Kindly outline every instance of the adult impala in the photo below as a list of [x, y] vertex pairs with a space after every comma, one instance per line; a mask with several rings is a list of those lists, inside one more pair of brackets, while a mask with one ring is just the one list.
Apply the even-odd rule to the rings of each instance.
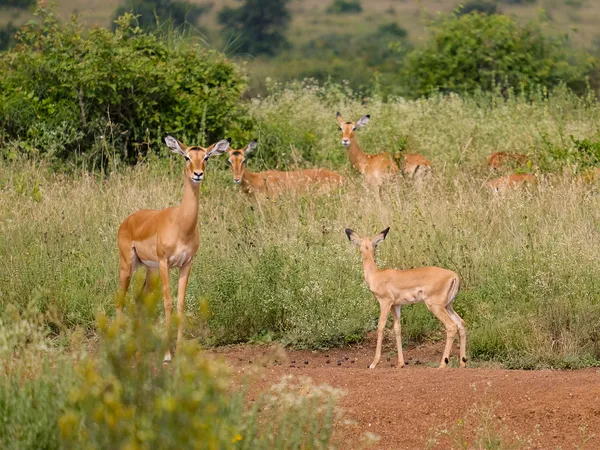
[[[369, 123], [370, 119], [370, 115], [364, 115], [357, 122], [344, 121], [340, 113], [337, 111], [336, 118], [339, 124], [342, 135], [341, 144], [347, 148], [349, 158], [352, 165], [369, 183], [376, 184], [381, 184], [384, 180], [397, 174], [400, 170], [392, 155], [388, 152], [377, 154], [368, 154], [362, 151], [358, 143], [355, 135], [355, 131]], [[420, 154], [405, 154], [403, 157], [403, 162], [401, 171], [403, 175], [407, 175], [412, 178], [430, 172], [431, 168], [430, 162]]]
[[[179, 272], [177, 310], [179, 317], [177, 336], [177, 348], [181, 345], [185, 294], [193, 259], [199, 246], [198, 219], [199, 185], [205, 175], [206, 163], [209, 158], [224, 153], [229, 145], [229, 140], [222, 140], [207, 148], [196, 146], [187, 147], [172, 136], [166, 136], [165, 141], [170, 150], [184, 157], [186, 161], [183, 199], [179, 205], [160, 210], [140, 210], [127, 217], [121, 224], [118, 231], [118, 243], [120, 259], [120, 289], [117, 310], [120, 315], [133, 272], [138, 265], [146, 266], [146, 287], [152, 274], [159, 271], [163, 291], [167, 340], [170, 333], [170, 325], [172, 305], [169, 282], [169, 269], [177, 267]], [[165, 363], [171, 361], [171, 353], [168, 346], [164, 358]]]
[[500, 151], [502, 152], [495, 152], [488, 156], [487, 160], [487, 164], [489, 168], [493, 170], [497, 170], [502, 168], [508, 165], [519, 166], [524, 165], [527, 161], [528, 157], [525, 155], [520, 153], [508, 152]]
[[374, 237], [362, 237], [349, 228], [344, 231], [351, 242], [359, 247], [362, 255], [365, 281], [380, 304], [380, 314], [377, 331], [377, 345], [374, 359], [369, 368], [374, 369], [380, 360], [384, 328], [391, 309], [398, 353], [398, 367], [403, 367], [404, 363], [401, 340], [400, 311], [402, 305], [424, 302], [429, 310], [442, 322], [446, 330], [446, 344], [439, 368], [443, 368], [447, 366], [452, 345], [457, 332], [460, 338], [460, 367], [466, 367], [466, 330], [465, 323], [453, 309], [452, 303], [459, 290], [460, 282], [458, 274], [452, 271], [438, 267], [425, 267], [407, 270], [379, 269], [375, 262], [374, 255], [375, 249], [386, 237], [389, 231], [389, 227]]
[[252, 172], [246, 168], [246, 156], [257, 147], [257, 141], [251, 141], [242, 150], [228, 149], [228, 162], [231, 166], [234, 183], [241, 184], [242, 190], [247, 193], [267, 194], [271, 196], [276, 196], [284, 192], [294, 192], [307, 191], [313, 189], [319, 192], [327, 192], [341, 184], [343, 180], [342, 176], [335, 172], [324, 169], [309, 169], [285, 172], [283, 171], [271, 170], [260, 172]]
[[488, 188], [497, 193], [502, 193], [508, 189], [512, 189], [521, 187], [527, 185], [533, 185], [537, 184], [537, 176], [530, 174], [508, 174], [501, 177], [490, 180], [487, 183]]

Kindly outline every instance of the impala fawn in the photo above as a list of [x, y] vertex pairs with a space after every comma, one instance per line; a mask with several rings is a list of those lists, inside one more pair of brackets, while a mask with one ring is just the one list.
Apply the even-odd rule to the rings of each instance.
[[377, 343], [375, 356], [369, 368], [373, 370], [380, 361], [383, 336], [383, 332], [391, 309], [398, 354], [398, 367], [404, 367], [401, 338], [400, 311], [402, 305], [424, 302], [427, 307], [443, 324], [446, 330], [446, 344], [439, 368], [443, 368], [447, 366], [453, 341], [458, 331], [460, 342], [460, 367], [466, 367], [466, 330], [465, 323], [453, 309], [452, 303], [459, 290], [460, 282], [458, 274], [450, 270], [438, 267], [425, 267], [407, 270], [385, 269], [378, 269], [374, 257], [375, 249], [386, 237], [389, 231], [389, 227], [373, 237], [362, 237], [349, 228], [345, 230], [348, 239], [360, 248], [362, 256], [365, 282], [380, 304], [380, 314], [377, 331]]

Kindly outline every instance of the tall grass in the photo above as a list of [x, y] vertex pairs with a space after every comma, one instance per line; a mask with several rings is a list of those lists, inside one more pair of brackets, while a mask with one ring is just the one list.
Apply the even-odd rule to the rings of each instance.
[[[410, 102], [400, 99], [384, 104], [373, 100], [364, 105], [339, 88], [295, 87], [251, 104], [261, 143], [249, 166], [257, 170], [279, 160], [283, 168], [307, 165], [311, 161], [343, 171], [349, 181], [341, 190], [329, 195], [254, 200], [235, 189], [223, 163], [212, 164], [202, 189], [199, 219], [200, 245], [189, 284], [186, 309], [188, 336], [210, 345], [273, 338], [285, 343], [312, 348], [354, 342], [376, 326], [378, 306], [364, 284], [359, 253], [347, 241], [343, 231], [347, 226], [366, 234], [393, 227], [377, 255], [380, 267], [408, 268], [426, 265], [440, 265], [458, 271], [464, 283], [454, 306], [468, 324], [470, 358], [501, 361], [510, 367], [578, 367], [600, 363], [600, 309], [598, 293], [600, 243], [598, 226], [600, 203], [596, 187], [578, 183], [569, 175], [544, 174], [538, 187], [497, 197], [485, 191], [485, 157], [493, 151], [519, 151], [528, 153], [541, 170], [559, 169], [561, 164], [548, 156], [548, 146], [569, 146], [569, 137], [599, 139], [598, 104], [563, 93], [531, 100], [486, 96], [464, 99], [453, 97]], [[114, 173], [105, 179], [89, 175], [70, 177], [51, 174], [42, 164], [6, 162], [0, 167], [0, 294], [2, 312], [11, 304], [23, 309], [32, 304], [40, 311], [49, 311], [67, 327], [82, 326], [93, 334], [95, 311], [102, 310], [113, 315], [118, 273], [116, 231], [120, 222], [136, 209], [164, 207], [178, 203], [182, 190], [181, 162], [174, 159], [167, 164], [152, 161], [146, 166]], [[434, 176], [422, 187], [401, 179], [377, 192], [367, 189], [349, 166], [334, 117], [338, 109], [349, 121], [369, 112], [373, 120], [358, 137], [366, 152], [394, 151], [403, 145], [428, 157], [434, 165]], [[438, 339], [441, 325], [422, 304], [404, 308], [402, 334], [411, 340]], [[201, 318], [208, 309], [207, 325]]]

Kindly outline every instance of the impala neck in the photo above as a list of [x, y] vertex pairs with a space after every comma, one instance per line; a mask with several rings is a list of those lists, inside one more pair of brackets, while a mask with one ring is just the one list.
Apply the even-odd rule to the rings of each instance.
[[365, 280], [369, 286], [371, 281], [373, 276], [377, 274], [378, 270], [374, 257], [374, 250], [372, 249], [362, 252], [362, 256], [364, 273]]
[[178, 208], [178, 227], [187, 233], [191, 233], [197, 230], [198, 213], [199, 205], [199, 189], [200, 183], [193, 183], [189, 176], [185, 175], [184, 190], [182, 201]]
[[352, 137], [350, 140], [350, 144], [348, 148], [348, 155], [352, 165], [362, 174], [366, 165], [366, 155], [360, 148], [357, 142], [356, 137]]

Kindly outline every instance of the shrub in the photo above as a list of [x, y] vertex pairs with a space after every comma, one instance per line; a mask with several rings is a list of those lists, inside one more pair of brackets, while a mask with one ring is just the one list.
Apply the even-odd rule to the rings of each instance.
[[155, 331], [153, 324], [161, 294], [157, 292], [150, 295], [137, 298], [136, 303], [127, 305], [128, 316], [119, 317], [110, 323], [104, 315], [98, 317], [98, 327], [101, 334], [100, 357], [85, 359], [78, 367], [83, 381], [73, 388], [69, 395], [69, 403], [59, 422], [64, 448], [111, 448], [170, 449], [193, 448], [205, 449], [226, 448], [259, 449], [268, 448], [328, 448], [335, 416], [334, 409], [337, 390], [284, 380], [281, 385], [275, 386], [264, 396], [259, 396], [254, 407], [246, 408], [243, 392], [229, 392], [229, 377], [224, 368], [202, 353], [195, 344], [188, 344], [179, 349], [171, 366], [162, 366], [161, 359], [166, 343]]
[[527, 91], [538, 85], [550, 88], [563, 83], [578, 88], [595, 65], [595, 60], [588, 56], [584, 57], [569, 49], [565, 41], [544, 35], [539, 25], [533, 22], [521, 27], [513, 18], [502, 15], [486, 15], [471, 13], [459, 17], [446, 16], [432, 26], [432, 36], [424, 48], [415, 50], [408, 55], [403, 75], [409, 93], [416, 96], [425, 95], [437, 90], [444, 92], [473, 92], [477, 90], [489, 91], [498, 88], [504, 89], [511, 88], [517, 91]]
[[361, 5], [360, 0], [333, 0], [330, 6], [326, 10], [328, 14], [357, 14], [361, 13], [363, 9]]
[[176, 134], [180, 139], [204, 143], [220, 139], [230, 134], [236, 135], [246, 122], [245, 112], [238, 102], [246, 81], [238, 68], [217, 52], [200, 48], [174, 36], [166, 40], [131, 25], [132, 15], [123, 16], [114, 32], [99, 27], [86, 32], [75, 19], [66, 24], [60, 23], [51, 11], [39, 9], [41, 22], [27, 25], [19, 34], [19, 45], [13, 50], [0, 56], [0, 119], [6, 140], [19, 140], [19, 146], [23, 152], [44, 154], [62, 161], [79, 154], [89, 161], [103, 162], [124, 160], [132, 164], [155, 145], [161, 145], [166, 132]]

